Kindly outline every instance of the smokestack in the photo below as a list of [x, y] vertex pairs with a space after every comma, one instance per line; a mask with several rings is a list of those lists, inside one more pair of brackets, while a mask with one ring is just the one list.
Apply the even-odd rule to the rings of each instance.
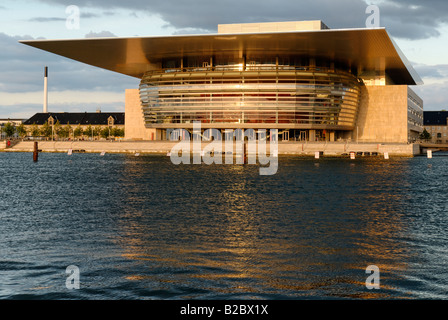
[[48, 67], [46, 66], [44, 70], [44, 98], [43, 109], [43, 113], [48, 113]]

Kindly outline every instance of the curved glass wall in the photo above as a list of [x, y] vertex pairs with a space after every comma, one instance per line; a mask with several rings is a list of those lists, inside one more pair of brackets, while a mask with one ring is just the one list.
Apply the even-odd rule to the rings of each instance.
[[173, 69], [146, 73], [140, 84], [140, 95], [146, 124], [152, 128], [162, 124], [179, 124], [197, 121], [213, 124], [267, 124], [290, 125], [295, 128], [305, 127], [322, 128], [335, 128], [339, 126], [345, 130], [354, 128], [360, 96], [360, 85], [356, 77], [350, 73], [326, 70], [308, 70], [288, 66], [278, 67], [265, 65], [261, 68], [249, 65], [241, 71], [243, 65], [236, 65], [230, 68], [230, 66], [209, 68]]

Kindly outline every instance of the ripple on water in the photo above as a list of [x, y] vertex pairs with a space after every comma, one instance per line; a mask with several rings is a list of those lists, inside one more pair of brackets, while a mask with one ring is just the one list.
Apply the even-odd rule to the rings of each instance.
[[[111, 154], [100, 157], [96, 154], [41, 154], [38, 163], [33, 163], [29, 153], [0, 153], [0, 185], [5, 186], [0, 201], [0, 240], [2, 244], [0, 263], [0, 298], [7, 299], [305, 299], [446, 298], [447, 235], [446, 200], [448, 157], [433, 157], [430, 167], [427, 158], [402, 158], [386, 161], [377, 158], [349, 159], [315, 159], [280, 157], [278, 174], [271, 176], [259, 176], [258, 166], [218, 165], [173, 165], [166, 156], [134, 156]], [[378, 265], [381, 272], [381, 290], [366, 290], [366, 266]], [[69, 264], [80, 268], [81, 290], [68, 290], [65, 284]]]

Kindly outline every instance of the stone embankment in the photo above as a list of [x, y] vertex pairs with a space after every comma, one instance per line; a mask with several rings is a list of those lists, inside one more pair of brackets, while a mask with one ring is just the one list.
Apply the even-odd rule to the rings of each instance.
[[[420, 144], [397, 144], [342, 142], [324, 143], [326, 142], [278, 142], [278, 155], [294, 155], [313, 156], [318, 152], [323, 156], [348, 156], [350, 152], [354, 152], [358, 155], [382, 155], [386, 153], [392, 156], [414, 156], [420, 154]], [[79, 152], [94, 153], [138, 153], [167, 154], [179, 142], [161, 141], [38, 141], [38, 149], [42, 152], [67, 152], [71, 149], [73, 153]], [[6, 141], [0, 144], [0, 150], [7, 152], [32, 152], [34, 148], [34, 141], [22, 141], [8, 146]], [[207, 146], [210, 142], [202, 142], [202, 149]], [[269, 152], [269, 141], [266, 145], [267, 152]], [[221, 150], [225, 151], [224, 143]], [[191, 150], [193, 150], [193, 144], [191, 144]]]

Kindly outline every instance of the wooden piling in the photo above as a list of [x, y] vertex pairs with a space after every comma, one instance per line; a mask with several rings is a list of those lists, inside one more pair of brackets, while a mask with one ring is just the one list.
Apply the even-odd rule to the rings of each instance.
[[247, 164], [248, 163], [247, 148], [247, 143], [244, 143], [243, 156], [243, 164]]
[[34, 143], [33, 159], [34, 162], [37, 162], [38, 160], [38, 143], [36, 140]]

